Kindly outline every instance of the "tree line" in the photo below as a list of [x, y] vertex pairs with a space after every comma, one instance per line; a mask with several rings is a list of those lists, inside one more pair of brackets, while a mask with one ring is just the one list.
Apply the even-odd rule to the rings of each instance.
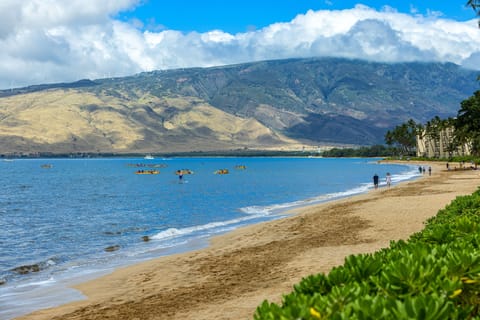
[[447, 146], [447, 151], [452, 152], [462, 145], [469, 145], [472, 155], [476, 157], [480, 156], [480, 90], [477, 90], [474, 95], [461, 102], [461, 106], [455, 118], [441, 119], [437, 116], [430, 120], [424, 125], [416, 122], [412, 119], [408, 120], [407, 122], [397, 126], [392, 130], [386, 132], [385, 139], [386, 144], [397, 149], [401, 155], [414, 155], [416, 148], [416, 141], [417, 137], [423, 138], [427, 137], [436, 140], [440, 139], [440, 133], [448, 128], [453, 128], [453, 133], [451, 139], [443, 144]]
[[[440, 139], [440, 132], [448, 128], [453, 128], [453, 132], [452, 139], [444, 144], [449, 152], [454, 150], [460, 146], [467, 144], [470, 146], [471, 154], [476, 157], [480, 156], [480, 91], [476, 91], [473, 96], [461, 102], [461, 107], [457, 114], [456, 118], [441, 119], [437, 116], [430, 120], [424, 125], [417, 123], [412, 119], [396, 127], [392, 130], [387, 132], [385, 136], [385, 141], [387, 145], [394, 147], [398, 150], [401, 155], [414, 155], [415, 153], [417, 136], [422, 138], [427, 137], [434, 139]], [[480, 0], [468, 0], [466, 4], [474, 10], [477, 17], [480, 17]], [[479, 20], [479, 29], [480, 27], [480, 18]]]
[[442, 138], [445, 139], [446, 135], [440, 135], [445, 129], [453, 129], [453, 134], [448, 137], [448, 141], [442, 141], [448, 152], [453, 153], [459, 146], [468, 145], [472, 156], [476, 157], [480, 157], [480, 89], [469, 98], [461, 102], [461, 106], [455, 118], [442, 119], [436, 116], [425, 124], [418, 123], [411, 119], [404, 123], [397, 126], [392, 130], [387, 131], [385, 135], [385, 141], [386, 145], [376, 145], [368, 147], [352, 148], [334, 148], [330, 150], [322, 152], [322, 156], [329, 157], [367, 157], [390, 156], [400, 156], [405, 157], [416, 156], [417, 141], [417, 137], [422, 139], [427, 138], [436, 141]]

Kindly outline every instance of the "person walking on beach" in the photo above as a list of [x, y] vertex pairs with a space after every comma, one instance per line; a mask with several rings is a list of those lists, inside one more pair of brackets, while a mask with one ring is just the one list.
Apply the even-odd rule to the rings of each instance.
[[386, 181], [387, 187], [390, 187], [391, 185], [391, 176], [389, 172], [387, 172], [386, 177]]
[[375, 173], [373, 177], [374, 188], [377, 189], [379, 184], [379, 176]]
[[429, 175], [430, 176], [431, 176], [432, 170], [431, 166], [430, 165], [428, 169]]

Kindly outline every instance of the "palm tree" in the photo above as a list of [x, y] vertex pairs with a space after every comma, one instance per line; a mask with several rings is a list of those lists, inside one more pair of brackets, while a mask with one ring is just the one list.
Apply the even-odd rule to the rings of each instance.
[[401, 155], [413, 155], [415, 150], [416, 144], [416, 136], [422, 131], [421, 126], [415, 123], [414, 119], [407, 120], [407, 122], [397, 126], [391, 131], [387, 131], [385, 136], [385, 140], [386, 144], [391, 146], [395, 145], [400, 151]]
[[450, 117], [446, 119], [443, 119], [441, 125], [441, 129], [444, 133], [441, 138], [444, 149], [449, 155], [450, 158], [456, 150], [457, 152], [458, 150], [458, 145], [456, 144], [454, 131], [455, 129], [454, 125], [456, 120], [455, 118]]
[[[472, 8], [475, 12], [477, 16], [480, 16], [480, 0], [468, 0], [467, 4], [466, 5]], [[480, 29], [480, 19], [478, 22]]]
[[455, 121], [455, 134], [456, 140], [460, 143], [467, 143], [471, 144], [472, 149], [471, 151], [473, 155], [480, 155], [480, 90], [475, 92], [473, 96], [461, 102], [461, 108], [458, 112], [457, 117]]
[[467, 6], [473, 7], [471, 8], [476, 11], [477, 15], [479, 14], [480, 2], [479, 0], [470, 0], [467, 2]]
[[435, 116], [432, 120], [428, 121], [425, 127], [425, 136], [429, 138], [428, 141], [430, 142], [431, 146], [430, 146], [433, 151], [435, 157], [439, 157], [440, 155], [440, 141], [442, 129], [442, 120], [437, 116]]

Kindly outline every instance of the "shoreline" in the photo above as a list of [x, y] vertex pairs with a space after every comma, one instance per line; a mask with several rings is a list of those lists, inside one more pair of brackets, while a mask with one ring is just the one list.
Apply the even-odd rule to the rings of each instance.
[[480, 180], [478, 171], [444, 171], [445, 163], [411, 162], [399, 162], [400, 164], [433, 166], [432, 176], [425, 175], [417, 179], [341, 199], [294, 209], [290, 211], [291, 215], [281, 219], [243, 227], [223, 235], [214, 237], [207, 248], [158, 258], [116, 270], [110, 274], [94, 280], [74, 286], [89, 298], [50, 309], [40, 310], [17, 319], [135, 319], [252, 319], [255, 310], [265, 298], [271, 302], [280, 302], [282, 295], [292, 291], [293, 285], [309, 274], [327, 272], [334, 266], [343, 264], [344, 257], [353, 254], [372, 252], [388, 246], [391, 240], [407, 239], [411, 234], [422, 229], [424, 221], [435, 214], [458, 195], [470, 194], [477, 189]]

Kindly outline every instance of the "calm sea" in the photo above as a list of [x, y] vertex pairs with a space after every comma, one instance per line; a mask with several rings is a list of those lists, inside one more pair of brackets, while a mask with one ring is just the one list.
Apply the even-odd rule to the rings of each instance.
[[[241, 226], [281, 218], [288, 209], [365, 192], [372, 188], [372, 176], [376, 173], [380, 176], [383, 186], [387, 171], [392, 174], [394, 184], [418, 176], [417, 168], [412, 166], [379, 164], [373, 159], [281, 158], [185, 158], [157, 159], [111, 158], [105, 159], [18, 159], [11, 161], [0, 161], [0, 284], [0, 319], [8, 319], [36, 310], [83, 298], [81, 294], [67, 286], [111, 272], [117, 267], [153, 258], [207, 246], [209, 237], [230, 231]], [[194, 174], [185, 175], [181, 181], [174, 172], [180, 169], [190, 169]], [[139, 175], [134, 172], [142, 170], [160, 170], [156, 175]], [[213, 174], [218, 169], [227, 169], [229, 174]]]

